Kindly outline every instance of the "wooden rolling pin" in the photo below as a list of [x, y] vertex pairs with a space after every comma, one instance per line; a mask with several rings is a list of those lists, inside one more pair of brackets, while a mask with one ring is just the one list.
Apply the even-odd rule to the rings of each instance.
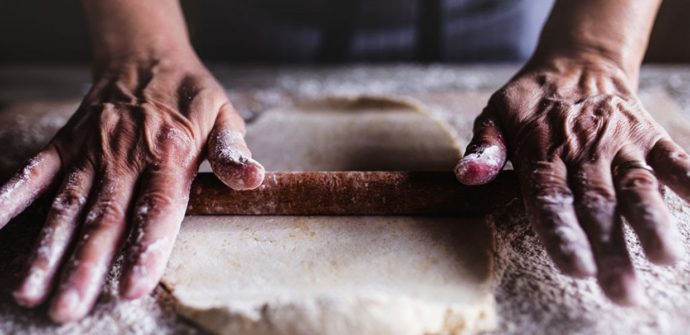
[[246, 191], [234, 191], [227, 187], [211, 173], [200, 173], [193, 184], [187, 214], [198, 215], [454, 215], [483, 214], [500, 207], [519, 195], [516, 179], [512, 171], [503, 172], [492, 184], [478, 186], [465, 186], [459, 183], [451, 172], [417, 172], [375, 171], [371, 172], [268, 172], [263, 183], [258, 189]]

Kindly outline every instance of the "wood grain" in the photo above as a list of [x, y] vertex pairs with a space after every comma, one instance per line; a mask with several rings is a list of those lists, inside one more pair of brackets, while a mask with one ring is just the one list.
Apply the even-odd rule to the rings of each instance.
[[211, 173], [200, 173], [193, 184], [187, 214], [198, 215], [460, 215], [485, 214], [518, 197], [519, 191], [514, 173], [506, 170], [491, 184], [480, 186], [466, 186], [459, 183], [452, 172], [348, 171], [344, 172], [268, 172], [263, 185], [252, 191], [234, 191], [227, 187]]

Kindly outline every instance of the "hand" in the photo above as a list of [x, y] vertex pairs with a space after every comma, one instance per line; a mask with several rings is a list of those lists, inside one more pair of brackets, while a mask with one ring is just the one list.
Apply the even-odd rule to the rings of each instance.
[[638, 236], [649, 260], [657, 264], [672, 264], [682, 255], [680, 236], [659, 191], [659, 181], [665, 183], [686, 200], [690, 200], [690, 159], [683, 149], [671, 140], [668, 134], [645, 110], [635, 94], [636, 78], [630, 78], [618, 67], [604, 59], [583, 57], [573, 59], [561, 58], [538, 64], [529, 64], [505, 86], [492, 96], [488, 105], [475, 122], [474, 137], [468, 147], [466, 155], [458, 164], [456, 174], [462, 183], [470, 185], [487, 183], [493, 179], [503, 167], [508, 155], [519, 177], [525, 207], [530, 221], [554, 262], [563, 272], [576, 277], [596, 276], [605, 294], [615, 302], [623, 304], [636, 303], [641, 296], [630, 257], [625, 244], [621, 215], [625, 217]]
[[[216, 175], [229, 186], [238, 190], [254, 188], [262, 182], [265, 169], [253, 159], [244, 141], [244, 123], [227, 99], [223, 89], [196, 57], [191, 50], [152, 58], [122, 59], [97, 71], [93, 86], [77, 111], [51, 142], [5, 185], [0, 188], [0, 228], [28, 206], [52, 184], [60, 184], [25, 275], [14, 293], [17, 302], [25, 306], [35, 306], [45, 301], [50, 293], [56, 290], [48, 313], [56, 322], [67, 322], [81, 318], [91, 309], [100, 291], [111, 262], [122, 245], [128, 245], [120, 292], [127, 300], [141, 297], [153, 289], [162, 275], [185, 212], [191, 183], [205, 151]], [[57, 276], [58, 268], [65, 268], [61, 276]], [[130, 243], [123, 244], [130, 234]]]

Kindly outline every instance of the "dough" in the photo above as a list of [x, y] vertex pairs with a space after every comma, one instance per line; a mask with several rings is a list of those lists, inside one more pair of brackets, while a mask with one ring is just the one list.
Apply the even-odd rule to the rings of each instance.
[[259, 116], [258, 122], [249, 126], [246, 139], [254, 157], [270, 171], [353, 171], [414, 170], [452, 171], [460, 157], [461, 150], [454, 132], [442, 121], [438, 120], [415, 105], [404, 101], [369, 97], [347, 99], [335, 98], [314, 102], [306, 102], [287, 110], [273, 110]]
[[[185, 219], [163, 281], [175, 298], [180, 313], [209, 331], [225, 334], [464, 334], [491, 329], [495, 322], [490, 255], [492, 235], [482, 219], [414, 217], [266, 217], [196, 216]], [[460, 156], [459, 144], [445, 125], [406, 103], [393, 101], [364, 98], [333, 100], [266, 112], [248, 128], [247, 141], [255, 156], [269, 170], [384, 170], [388, 169], [451, 170]]]

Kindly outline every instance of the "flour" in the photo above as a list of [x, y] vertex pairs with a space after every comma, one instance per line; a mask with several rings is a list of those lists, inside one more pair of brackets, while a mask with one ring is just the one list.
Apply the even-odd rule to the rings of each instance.
[[235, 162], [239, 164], [245, 164], [249, 163], [249, 158], [244, 155], [238, 148], [243, 142], [244, 135], [240, 132], [229, 130], [222, 130], [216, 134], [215, 145], [213, 148], [216, 152], [217, 157], [225, 161], [231, 162]]
[[120, 256], [107, 277], [106, 283], [96, 306], [90, 315], [80, 321], [64, 325], [58, 326], [49, 321], [44, 308], [34, 309], [18, 309], [13, 302], [4, 299], [0, 301], [0, 333], [4, 334], [17, 333], [32, 335], [52, 334], [56, 335], [89, 334], [181, 334], [199, 334], [200, 332], [179, 318], [174, 311], [166, 292], [156, 288], [153, 294], [134, 301], [125, 301], [117, 297], [119, 278], [124, 257]]
[[[136, 215], [138, 220], [142, 220], [146, 217], [150, 210], [150, 204], [147, 202], [143, 203], [140, 203], [138, 207], [137, 208]], [[136, 239], [139, 240], [140, 238]]]
[[455, 173], [461, 181], [471, 185], [484, 184], [490, 181], [502, 169], [505, 162], [505, 151], [495, 144], [483, 147], [475, 148], [474, 152], [467, 154], [460, 160], [455, 169]]
[[39, 296], [43, 293], [42, 286], [43, 281], [46, 274], [45, 270], [39, 269], [32, 269], [30, 272], [26, 281], [26, 285], [27, 289], [25, 291], [24, 296], [18, 296], [16, 290], [12, 295], [17, 299], [19, 304], [25, 305], [23, 302], [26, 297], [33, 299], [37, 298]]
[[232, 188], [236, 190], [243, 190], [250, 189], [260, 184], [264, 177], [264, 168], [260, 163], [245, 154], [246, 148], [244, 144], [244, 134], [232, 130], [224, 129], [211, 136], [209, 140], [209, 162], [213, 169], [221, 179]]
[[14, 176], [6, 183], [0, 189], [0, 203], [3, 203], [5, 205], [9, 205], [8, 201], [9, 201], [14, 194], [15, 191], [25, 184], [26, 184], [30, 177], [34, 172], [35, 167], [40, 163], [36, 158], [33, 158], [27, 161], [25, 166]]
[[[139, 247], [138, 257], [136, 257], [136, 262], [133, 267], [132, 275], [134, 276], [133, 281], [139, 281], [144, 280], [149, 281], [156, 280], [155, 278], [151, 278], [150, 273], [157, 274], [162, 273], [166, 265], [166, 262], [154, 262], [153, 260], [161, 259], [162, 257], [167, 255], [173, 242], [171, 238], [167, 237], [158, 239], [143, 247]], [[156, 285], [148, 285], [151, 283], [140, 283], [139, 286], [144, 287], [151, 287]], [[152, 264], [156, 264], [157, 268], [150, 268], [146, 266]]]
[[496, 165], [500, 165], [504, 162], [501, 161], [502, 151], [497, 145], [491, 145], [482, 149], [478, 150], [463, 157], [463, 161], [479, 161], [485, 164], [494, 166]]
[[[496, 293], [501, 324], [497, 334], [521, 334], [564, 333], [594, 334], [599, 333], [684, 334], [690, 326], [690, 304], [687, 298], [690, 287], [690, 266], [686, 258], [675, 268], [653, 266], [647, 262], [637, 244], [632, 245], [632, 253], [649, 305], [642, 308], [621, 308], [608, 302], [593, 280], [575, 280], [559, 274], [541, 248], [538, 239], [522, 215], [511, 217], [511, 210], [520, 211], [521, 203], [517, 202], [492, 217], [498, 233], [495, 238], [497, 276], [500, 280]], [[233, 88], [230, 99], [244, 117], [251, 118], [271, 106], [290, 101], [288, 94], [320, 96], [334, 94], [400, 94], [427, 97], [424, 105], [437, 112], [442, 112], [456, 129], [463, 142], [469, 141], [473, 119], [485, 105], [490, 92], [501, 86], [518, 69], [513, 65], [504, 67], [484, 66], [461, 67], [447, 66], [361, 66], [323, 69], [303, 68], [218, 68], [216, 72], [224, 86]], [[119, 261], [106, 280], [106, 286], [92, 314], [79, 322], [57, 327], [47, 320], [44, 309], [20, 309], [9, 299], [0, 299], [0, 333], [50, 334], [194, 334], [200, 332], [175, 314], [168, 294], [159, 288], [151, 295], [130, 303], [116, 298], [119, 270]], [[0, 148], [0, 173], [5, 177], [41, 148], [77, 108], [79, 96], [73, 94], [81, 89], [88, 77], [85, 70], [78, 78], [86, 78], [73, 90], [67, 89], [72, 100], [65, 103], [22, 103], [2, 110], [13, 117], [0, 118]], [[690, 116], [690, 72], [685, 68], [673, 67], [668, 69], [648, 68], [641, 72], [642, 93], [654, 88], [663, 88], [683, 103], [685, 114]], [[678, 221], [686, 249], [690, 233], [690, 211], [676, 196], [666, 196]], [[69, 83], [74, 72], [62, 71], [57, 77], [29, 75], [38, 83]], [[653, 101], [660, 101], [658, 95], [642, 101], [656, 119], [672, 109]], [[11, 101], [22, 94], [6, 85], [7, 90], [0, 92], [3, 101]], [[249, 109], [241, 100], [246, 91], [260, 89]], [[675, 138], [685, 134], [684, 128], [673, 131], [673, 123], [664, 124]], [[21, 236], [11, 236], [23, 245], [28, 241]], [[626, 236], [632, 243], [637, 239], [626, 229]], [[39, 92], [43, 96], [49, 88], [46, 84]], [[17, 265], [21, 259], [4, 262]], [[35, 99], [37, 93], [33, 92], [27, 96]]]
[[[559, 273], [552, 263], [523, 214], [521, 203], [516, 201], [492, 216], [491, 220], [497, 232], [495, 236], [495, 270], [500, 282], [496, 293], [500, 315], [511, 316], [503, 319], [499, 333], [514, 334], [566, 333], [571, 334], [682, 334], [690, 327], [690, 301], [675, 298], [687, 295], [690, 273], [686, 269], [688, 265], [687, 258], [675, 267], [661, 267], [650, 264], [646, 259], [634, 233], [626, 227], [625, 235], [646, 299], [650, 304], [643, 303], [636, 307], [622, 307], [612, 304], [603, 294], [594, 279], [574, 279]], [[666, 199], [678, 219], [686, 250], [690, 244], [690, 209], [675, 195], [668, 192]]]
[[552, 206], [556, 206], [561, 207], [568, 205], [572, 205], [574, 200], [573, 196], [571, 194], [567, 194], [555, 192], [554, 193], [535, 196], [537, 200], [539, 200], [540, 204]]

